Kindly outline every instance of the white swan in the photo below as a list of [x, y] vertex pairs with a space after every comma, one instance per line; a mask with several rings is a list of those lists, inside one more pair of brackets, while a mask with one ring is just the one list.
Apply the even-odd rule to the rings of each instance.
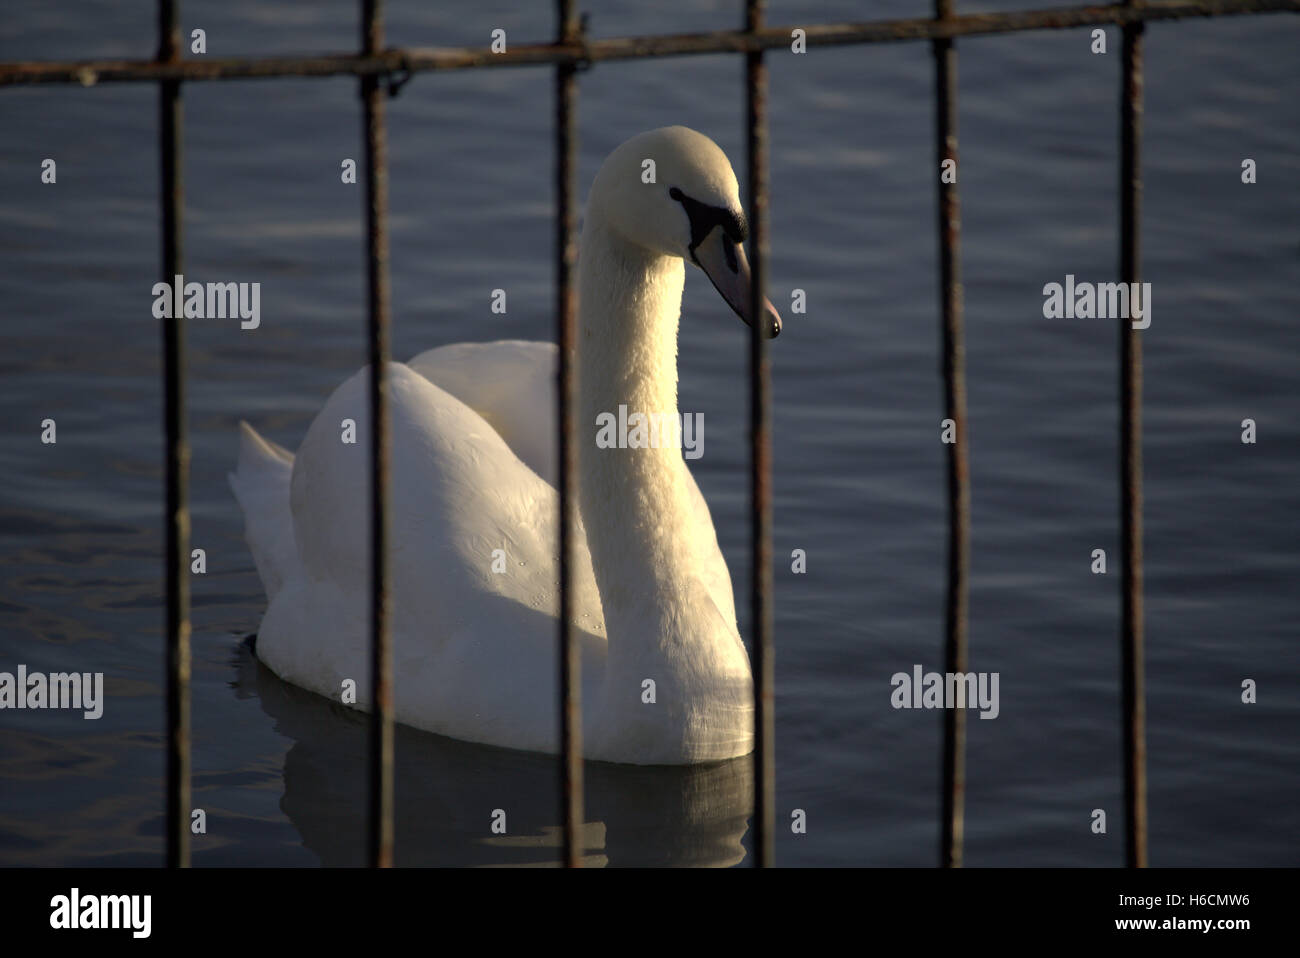
[[[708, 138], [682, 126], [637, 135], [610, 154], [593, 182], [581, 239], [577, 360], [579, 521], [574, 609], [582, 651], [584, 756], [592, 759], [639, 764], [685, 764], [734, 758], [753, 749], [750, 664], [738, 632], [730, 580], [706, 504], [678, 448], [597, 448], [595, 423], [600, 412], [677, 413], [677, 333], [686, 258], [698, 264], [745, 322], [753, 320], [738, 183], [724, 153]], [[393, 474], [392, 581], [396, 719], [406, 724], [463, 740], [554, 754], [559, 749], [554, 384], [558, 349], [550, 344], [511, 341], [443, 346], [391, 367]], [[338, 387], [310, 427], [296, 458], [242, 423], [241, 450], [231, 485], [246, 517], [246, 536], [270, 603], [257, 634], [257, 656], [282, 678], [339, 701], [344, 680], [355, 680], [358, 707], [367, 708], [369, 691], [367, 369]], [[760, 314], [770, 336], [780, 331], [780, 317], [767, 301]], [[357, 442], [342, 442], [344, 419], [356, 422]], [[655, 160], [655, 183], [641, 180], [646, 159]], [[494, 550], [504, 550], [505, 572], [494, 571]]]

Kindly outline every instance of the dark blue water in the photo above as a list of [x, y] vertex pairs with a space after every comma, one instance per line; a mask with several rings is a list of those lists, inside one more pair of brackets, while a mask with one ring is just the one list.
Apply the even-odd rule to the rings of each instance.
[[[774, 348], [779, 862], [794, 865], [930, 865], [937, 860], [940, 713], [890, 708], [892, 673], [941, 667], [946, 527], [938, 345], [931, 54], [924, 44], [771, 53], [772, 295], [788, 322]], [[1152, 326], [1144, 332], [1147, 616], [1151, 863], [1163, 865], [1300, 864], [1300, 659], [1296, 652], [1300, 439], [1297, 369], [1300, 239], [1299, 22], [1273, 16], [1152, 26], [1147, 30], [1143, 274], [1153, 285]], [[1117, 281], [1119, 33], [1095, 56], [1086, 30], [976, 39], [960, 43], [961, 169], [972, 481], [971, 668], [1001, 673], [999, 718], [969, 721], [967, 863], [1110, 865], [1122, 862], [1118, 656], [1117, 334], [1113, 321], [1043, 319], [1042, 286], [1065, 278]], [[158, 260], [156, 92], [145, 86], [0, 90], [0, 670], [104, 671], [108, 703], [98, 722], [65, 711], [0, 711], [0, 864], [151, 864], [161, 861], [162, 689], [160, 325], [150, 313]], [[193, 83], [185, 95], [186, 274], [262, 283], [262, 327], [194, 320], [188, 328], [194, 546], [207, 550], [208, 574], [193, 577], [194, 802], [209, 819], [193, 850], [196, 865], [358, 863], [363, 839], [365, 737], [362, 719], [278, 681], [238, 648], [265, 605], [227, 482], [240, 418], [292, 449], [328, 393], [364, 361], [360, 188], [340, 184], [340, 161], [362, 156], [355, 80]], [[454, 341], [551, 337], [550, 73], [540, 69], [415, 77], [389, 105], [395, 358]], [[397, 744], [399, 862], [521, 864], [556, 858], [555, 761], [402, 731]], [[588, 767], [588, 841], [593, 863], [735, 863], [747, 855], [748, 762], [685, 770]], [[742, 600], [747, 581], [746, 332], [701, 276], [689, 274], [681, 335], [681, 408], [708, 414], [708, 453], [694, 464]], [[581, 78], [581, 190], [612, 147], [642, 130], [678, 122], [710, 134], [744, 171], [742, 65], [732, 57], [601, 65]], [[206, 29], [209, 57], [354, 48], [354, 3], [185, 3], [182, 26]], [[153, 6], [81, 1], [30, 8], [0, 22], [0, 59], [151, 56]], [[498, 26], [516, 43], [552, 35], [549, 4], [390, 2], [388, 42], [416, 46], [481, 45]], [[740, 22], [738, 4], [698, 0], [665, 6], [588, 2], [595, 36], [731, 28]], [[769, 22], [802, 24], [929, 13], [923, 0], [867, 3], [773, 3]], [[490, 312], [491, 289], [509, 290], [509, 314]], [[509, 810], [508, 835], [489, 832], [494, 808]], [[57, 185], [39, 183], [43, 158], [57, 159]], [[807, 291], [808, 313], [790, 315], [791, 289]], [[807, 575], [790, 574], [791, 550], [807, 550]], [[39, 442], [42, 419], [57, 420], [57, 445]], [[1108, 575], [1089, 572], [1095, 548], [1108, 553]], [[794, 808], [807, 812], [807, 835], [786, 826]], [[1257, 421], [1258, 443], [1240, 442], [1242, 419]], [[1258, 162], [1258, 183], [1240, 183], [1245, 157]], [[1042, 6], [1023, 2], [958, 5], [965, 10]], [[1257, 682], [1258, 703], [1241, 703], [1242, 680]], [[1096, 808], [1108, 812], [1107, 834], [1090, 830]]]

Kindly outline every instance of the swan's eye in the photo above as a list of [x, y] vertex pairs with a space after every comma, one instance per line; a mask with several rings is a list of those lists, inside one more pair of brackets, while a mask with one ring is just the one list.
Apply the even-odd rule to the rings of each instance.
[[748, 224], [743, 212], [737, 214], [727, 211], [728, 219], [726, 224], [728, 235], [738, 244], [744, 243], [747, 239], [748, 235]]
[[[727, 208], [705, 204], [686, 195], [678, 188], [674, 186], [669, 189], [670, 198], [682, 204], [689, 220], [691, 231], [690, 250], [699, 245], [713, 228], [720, 226], [731, 240], [738, 245], [747, 239], [747, 225], [743, 213], [737, 213]], [[735, 253], [728, 251], [729, 264]]]

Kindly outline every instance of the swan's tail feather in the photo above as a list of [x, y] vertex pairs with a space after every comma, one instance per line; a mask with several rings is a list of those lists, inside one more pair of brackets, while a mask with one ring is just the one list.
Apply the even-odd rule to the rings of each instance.
[[240, 421], [240, 448], [236, 470], [228, 475], [229, 484], [245, 516], [245, 534], [268, 600], [273, 599], [298, 560], [290, 506], [290, 483], [294, 458], [287, 450], [261, 437], [247, 422]]

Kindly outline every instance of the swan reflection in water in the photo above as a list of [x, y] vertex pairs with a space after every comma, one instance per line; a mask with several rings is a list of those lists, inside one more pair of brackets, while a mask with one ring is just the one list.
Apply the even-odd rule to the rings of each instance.
[[[395, 863], [399, 866], [521, 866], [558, 865], [561, 854], [559, 761], [556, 757], [465, 743], [399, 725], [395, 729], [394, 793]], [[585, 762], [584, 864], [588, 866], [732, 866], [748, 857], [747, 828], [753, 800], [752, 756], [717, 763], [689, 766], [638, 766]], [[280, 733], [294, 740], [284, 760], [282, 809], [302, 837], [303, 845], [328, 866], [366, 865], [369, 716], [280, 680], [241, 643], [236, 660], [238, 693], [256, 696]], [[493, 815], [504, 810], [506, 834], [492, 833]]]

